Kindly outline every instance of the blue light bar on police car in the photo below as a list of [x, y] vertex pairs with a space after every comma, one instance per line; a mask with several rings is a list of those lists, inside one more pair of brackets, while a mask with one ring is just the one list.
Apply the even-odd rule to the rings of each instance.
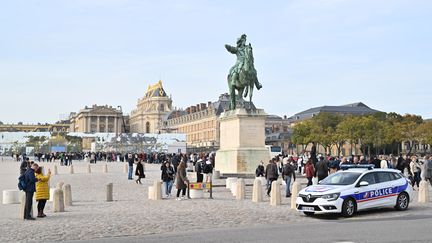
[[356, 169], [354, 168], [366, 169], [370, 170], [374, 169], [375, 165], [373, 164], [342, 164], [344, 165], [340, 165], [341, 170]]

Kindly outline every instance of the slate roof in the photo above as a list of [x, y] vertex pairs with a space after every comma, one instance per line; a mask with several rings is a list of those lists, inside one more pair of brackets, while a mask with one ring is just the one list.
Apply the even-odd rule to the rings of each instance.
[[376, 113], [381, 111], [372, 109], [363, 103], [362, 102], [358, 102], [356, 103], [349, 104], [338, 106], [323, 106], [311, 108], [307, 110], [300, 112], [289, 118], [290, 120], [295, 121], [303, 120], [311, 118], [318, 114], [322, 112], [327, 112], [327, 113], [347, 115], [349, 114], [354, 115], [364, 115]]

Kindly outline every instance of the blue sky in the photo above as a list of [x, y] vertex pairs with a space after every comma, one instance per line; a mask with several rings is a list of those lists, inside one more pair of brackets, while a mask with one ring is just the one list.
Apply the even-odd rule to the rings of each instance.
[[254, 48], [255, 66], [264, 89], [254, 93], [254, 104], [272, 114], [290, 116], [308, 108], [324, 105], [336, 105], [362, 101], [372, 108], [388, 112], [413, 113], [432, 119], [432, 85], [432, 1], [400, 0], [296, 0], [274, 1], [186, 1], [100, 0], [59, 1], [55, 0], [15, 0], [0, 2], [0, 122], [55, 122], [60, 116], [93, 104], [121, 105], [127, 113], [134, 109], [138, 98], [143, 97], [148, 85], [162, 79], [167, 93], [172, 95], [174, 106], [185, 107], [202, 102], [215, 101], [221, 93], [227, 92], [226, 76], [230, 67], [235, 63], [235, 56], [224, 50], [224, 44], [234, 45], [237, 38], [245, 32]]

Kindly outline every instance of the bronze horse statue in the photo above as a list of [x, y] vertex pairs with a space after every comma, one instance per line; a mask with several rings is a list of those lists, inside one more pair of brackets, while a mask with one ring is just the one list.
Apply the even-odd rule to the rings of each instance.
[[244, 103], [243, 96], [246, 98], [249, 94], [249, 102], [252, 102], [252, 100], [254, 85], [258, 90], [263, 86], [258, 82], [257, 73], [254, 64], [253, 52], [251, 44], [246, 45], [246, 35], [242, 35], [237, 42], [237, 47], [233, 47], [225, 44], [226, 49], [230, 52], [237, 55], [237, 61], [235, 65], [231, 68], [227, 78], [229, 90], [230, 100], [230, 104], [229, 109], [232, 110], [237, 108], [237, 103], [243, 107]]

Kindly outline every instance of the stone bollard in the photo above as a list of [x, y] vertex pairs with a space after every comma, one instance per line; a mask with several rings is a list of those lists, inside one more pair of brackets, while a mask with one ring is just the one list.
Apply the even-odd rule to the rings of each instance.
[[237, 190], [237, 181], [233, 182], [231, 182], [230, 185], [230, 189], [233, 196], [236, 196]]
[[54, 175], [58, 175], [58, 170], [57, 165], [54, 165], [53, 172]]
[[162, 198], [162, 184], [160, 180], [155, 180], [153, 184], [153, 186], [149, 187], [149, 199], [152, 200], [161, 200]]
[[292, 184], [291, 199], [291, 209], [296, 209], [296, 202], [297, 196], [301, 188], [301, 185], [296, 181], [295, 180]]
[[231, 187], [231, 183], [233, 183], [237, 181], [237, 178], [227, 178], [226, 181], [226, 188], [230, 189]]
[[72, 197], [71, 186], [68, 184], [67, 184], [63, 186], [64, 200], [65, 206], [72, 206]]
[[261, 179], [257, 178], [254, 181], [253, 187], [252, 200], [254, 202], [262, 202], [263, 200], [262, 192], [262, 188]]
[[50, 188], [49, 191], [50, 197], [48, 201], [51, 202], [53, 202], [53, 198], [54, 192], [56, 188]]
[[88, 164], [87, 169], [87, 173], [89, 173], [90, 175], [91, 171], [91, 166], [92, 165]]
[[195, 199], [204, 198], [204, 190], [202, 189], [190, 189], [190, 197], [191, 199]]
[[63, 190], [57, 188], [57, 189], [54, 190], [53, 197], [53, 212], [63, 212], [65, 211], [64, 202], [64, 195]]
[[244, 200], [245, 198], [245, 182], [243, 178], [241, 178], [237, 180], [236, 191], [236, 199], [239, 200]]
[[281, 198], [280, 185], [278, 181], [276, 180], [277, 181], [273, 181], [271, 186], [270, 201], [270, 205], [275, 206], [281, 205]]
[[214, 171], [212, 176], [213, 178], [211, 179], [215, 180], [220, 179], [220, 171]]
[[106, 163], [103, 165], [103, 173], [108, 173], [108, 167]]
[[429, 201], [429, 195], [428, 182], [424, 180], [422, 180], [419, 185], [418, 202], [421, 203], [428, 203]]
[[64, 184], [63, 182], [58, 182], [56, 185], [56, 189], [62, 189]]
[[[22, 194], [21, 192], [20, 199], [20, 210], [19, 217], [20, 219], [24, 219], [25, 205], [26, 196], [24, 192]], [[34, 217], [33, 213], [34, 211], [32, 207], [30, 214], [33, 218]], [[36, 203], [33, 203], [33, 207], [35, 204]]]
[[2, 203], [5, 204], [16, 204], [20, 203], [19, 195], [19, 191], [17, 190], [4, 190], [3, 193]]
[[113, 200], [113, 183], [110, 183], [106, 185], [106, 201], [108, 202], [112, 202]]
[[70, 165], [70, 174], [74, 174], [74, 169], [73, 165]]
[[128, 173], [128, 169], [130, 169], [128, 167], [128, 163], [125, 163], [124, 166], [123, 173]]

